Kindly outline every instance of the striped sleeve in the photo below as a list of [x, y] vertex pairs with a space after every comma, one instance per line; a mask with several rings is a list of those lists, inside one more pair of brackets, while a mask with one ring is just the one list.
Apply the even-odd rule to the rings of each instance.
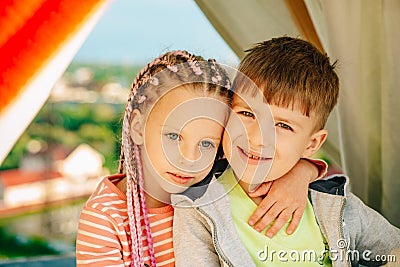
[[79, 222], [76, 246], [76, 260], [77, 266], [129, 266], [131, 260], [130, 249], [128, 239], [129, 228], [127, 219], [126, 206], [126, 201], [123, 199], [124, 195], [120, 192], [118, 192], [108, 179], [104, 179], [82, 209]]
[[315, 180], [315, 181], [321, 179], [325, 176], [326, 176], [328, 169], [328, 165], [325, 161], [321, 159], [311, 158], [302, 158], [314, 164], [318, 170], [318, 176]]
[[[78, 233], [76, 247], [77, 266], [99, 266], [99, 262], [103, 266], [125, 266], [123, 259], [125, 258], [122, 251], [128, 251], [122, 247], [128, 247], [128, 243], [126, 239], [126, 235], [123, 233], [118, 233], [121, 231], [118, 227], [114, 219], [109, 216], [96, 209], [87, 208], [82, 211], [79, 223]], [[129, 262], [125, 265], [129, 267]]]
[[[81, 212], [76, 243], [76, 260], [77, 266], [129, 266], [132, 259], [130, 243], [130, 235], [129, 220], [127, 212], [126, 197], [115, 185], [120, 176], [113, 176], [103, 180], [89, 199]], [[172, 233], [173, 215], [174, 211], [172, 205], [169, 205], [158, 208], [149, 208], [148, 213], [151, 233], [157, 266], [170, 267], [175, 266], [172, 237]], [[149, 250], [143, 217], [141, 215], [143, 249], [145, 263], [150, 265], [150, 261]]]

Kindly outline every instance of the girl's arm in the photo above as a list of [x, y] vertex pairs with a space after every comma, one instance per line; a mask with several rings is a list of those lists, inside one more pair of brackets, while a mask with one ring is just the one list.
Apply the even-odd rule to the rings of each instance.
[[[76, 266], [125, 266], [123, 258], [122, 249], [123, 246], [120, 239], [116, 233], [119, 232], [113, 219], [108, 216], [97, 209], [93, 209], [85, 206], [81, 213], [78, 229], [78, 233], [76, 243]], [[129, 242], [125, 242], [127, 247]]]
[[290, 235], [296, 230], [305, 209], [308, 196], [308, 184], [324, 176], [327, 170], [327, 166], [325, 162], [321, 160], [301, 159], [289, 172], [282, 177], [272, 182], [265, 183], [258, 188], [255, 192], [248, 194], [252, 197], [266, 195], [249, 219], [249, 224], [253, 226], [256, 230], [260, 232], [268, 226], [271, 222], [275, 221], [271, 227], [267, 230], [266, 235], [271, 238], [292, 218], [290, 224], [285, 231]]

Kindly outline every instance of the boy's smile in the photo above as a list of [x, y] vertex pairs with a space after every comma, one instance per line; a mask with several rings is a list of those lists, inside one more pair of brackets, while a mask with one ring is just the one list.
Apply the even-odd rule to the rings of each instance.
[[260, 156], [257, 152], [254, 152], [246, 150], [238, 146], [237, 148], [239, 152], [239, 154], [243, 159], [243, 160], [247, 161], [248, 164], [252, 165], [256, 165], [261, 164], [264, 162], [266, 162], [273, 159], [272, 157], [264, 157]]

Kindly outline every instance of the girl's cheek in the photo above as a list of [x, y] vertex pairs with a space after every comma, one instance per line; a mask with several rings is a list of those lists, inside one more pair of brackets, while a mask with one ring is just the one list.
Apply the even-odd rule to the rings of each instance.
[[180, 153], [179, 146], [175, 143], [174, 143], [169, 140], [164, 141], [163, 139], [162, 146], [162, 152], [161, 150], [162, 155], [159, 155], [165, 158], [168, 161], [174, 164], [176, 164], [178, 159], [179, 159]]

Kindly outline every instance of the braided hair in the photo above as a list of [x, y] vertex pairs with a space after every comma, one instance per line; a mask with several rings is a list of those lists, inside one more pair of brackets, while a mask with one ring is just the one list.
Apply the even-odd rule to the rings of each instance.
[[145, 199], [143, 170], [140, 151], [140, 147], [131, 139], [130, 130], [131, 116], [133, 111], [137, 109], [143, 113], [149, 109], [150, 105], [156, 102], [167, 88], [172, 88], [178, 85], [187, 84], [196, 90], [203, 90], [204, 93], [211, 94], [222, 97], [230, 104], [231, 95], [230, 86], [230, 81], [225, 70], [212, 59], [206, 61], [201, 57], [193, 55], [185, 51], [178, 50], [165, 53], [146, 65], [138, 74], [132, 84], [127, 104], [125, 108], [123, 120], [122, 139], [120, 159], [118, 171], [120, 173], [126, 172], [127, 184], [127, 204], [130, 230], [131, 232], [131, 243], [132, 257], [131, 266], [138, 267], [144, 266], [144, 257], [142, 239], [142, 232], [140, 216], [143, 216], [147, 240], [151, 266], [155, 267], [156, 263], [153, 244]]

